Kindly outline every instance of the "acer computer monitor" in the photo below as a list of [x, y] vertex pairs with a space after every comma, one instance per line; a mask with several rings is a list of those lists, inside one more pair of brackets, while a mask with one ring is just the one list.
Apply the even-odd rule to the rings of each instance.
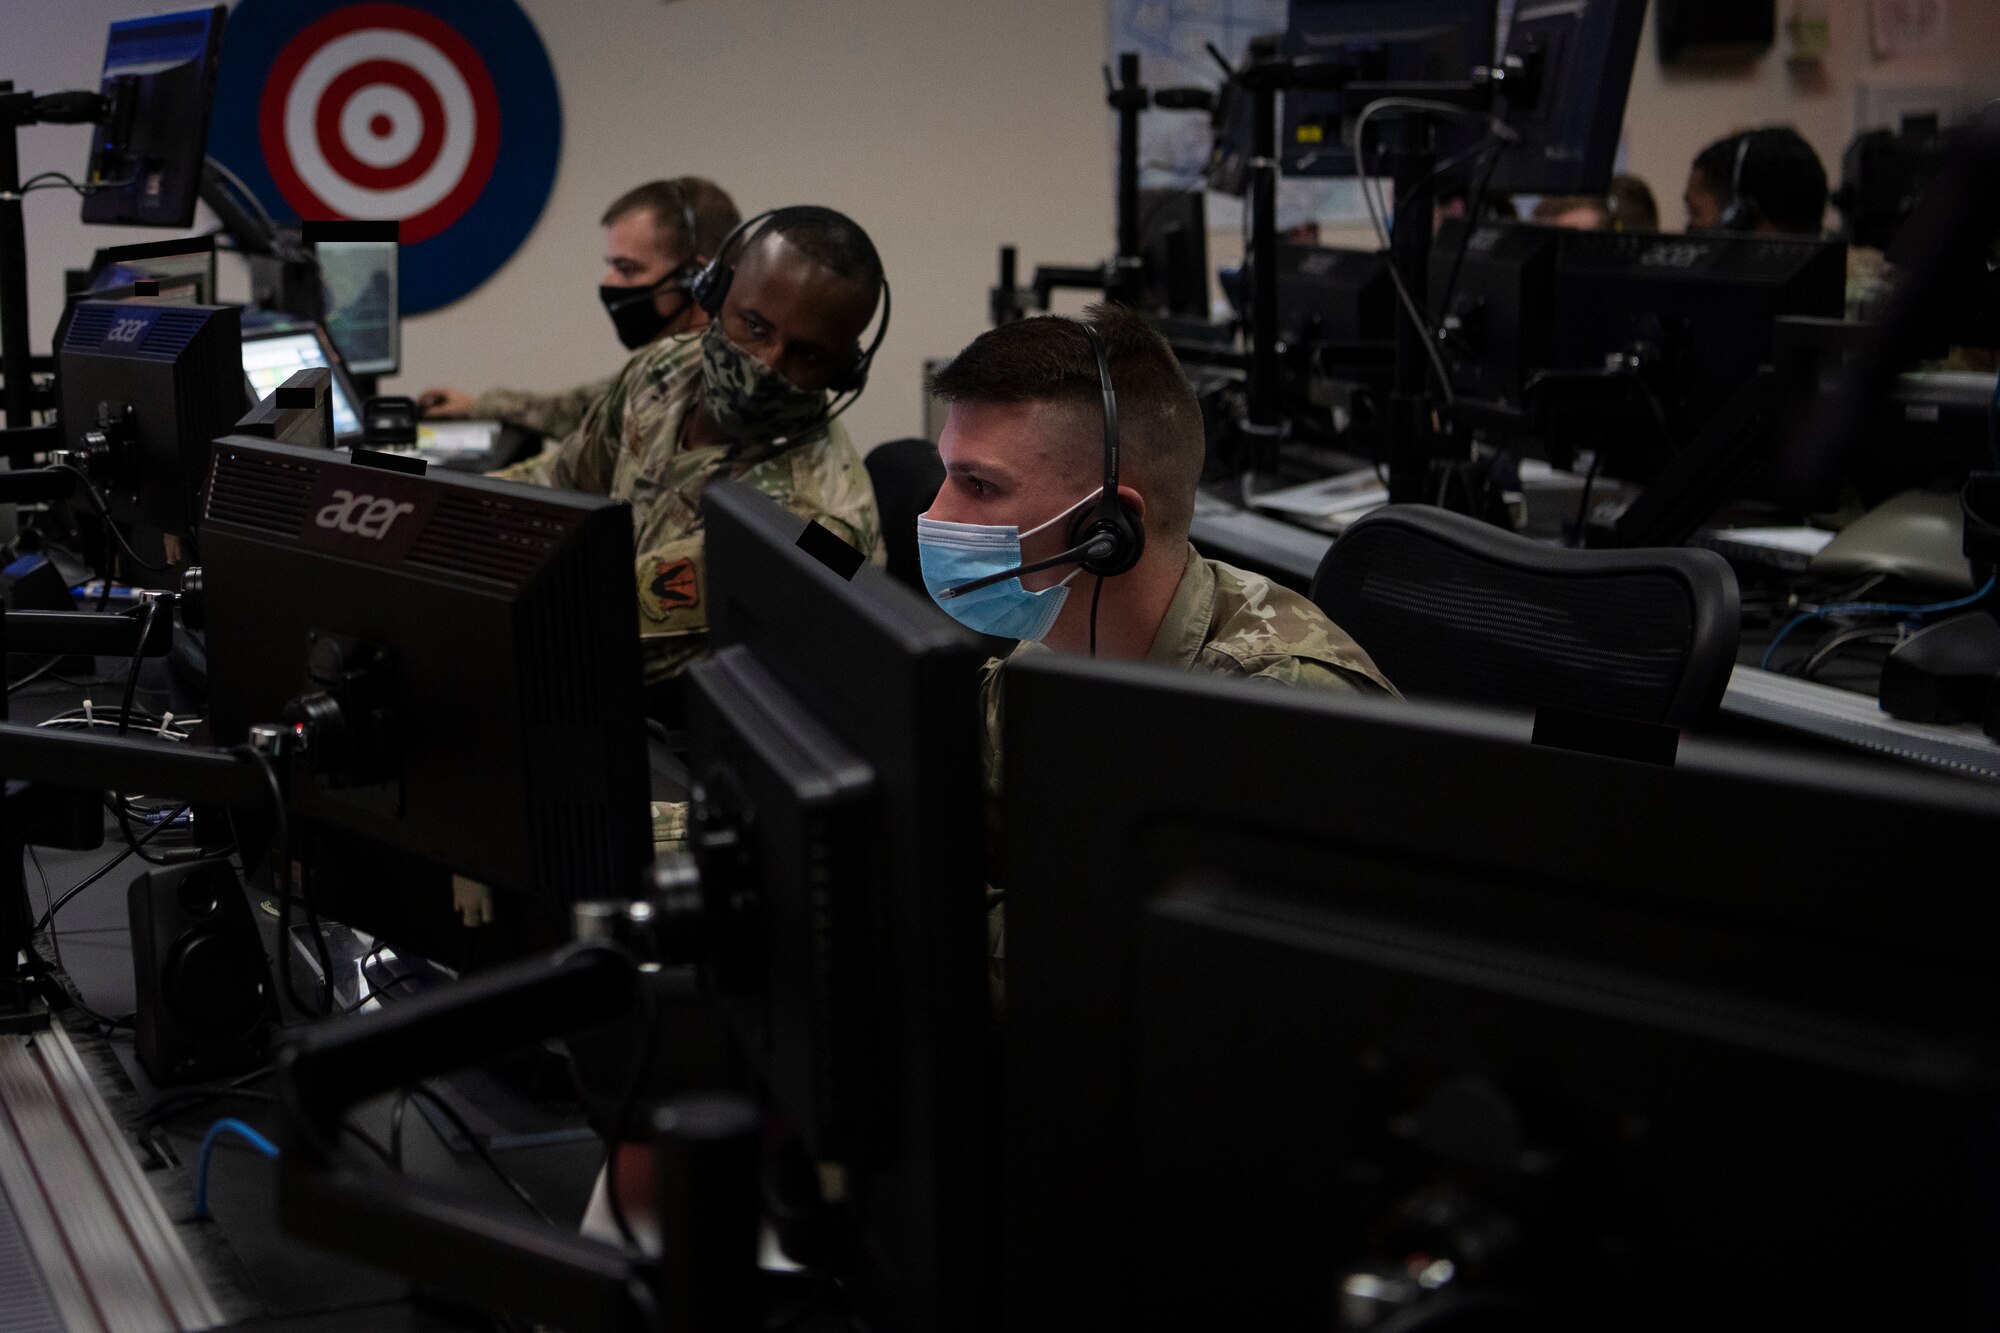
[[218, 745], [242, 744], [255, 724], [287, 725], [295, 735], [289, 798], [294, 837], [321, 912], [421, 953], [456, 963], [471, 948], [451, 908], [449, 873], [487, 883], [497, 895], [496, 921], [517, 951], [567, 940], [571, 903], [642, 896], [651, 852], [630, 508], [605, 499], [452, 473], [413, 475], [360, 464], [341, 454], [233, 435], [217, 440], [201, 525], [210, 722]]
[[56, 349], [64, 441], [105, 497], [113, 521], [183, 537], [194, 531], [211, 442], [227, 431], [246, 409], [237, 307], [84, 300], [74, 306]]

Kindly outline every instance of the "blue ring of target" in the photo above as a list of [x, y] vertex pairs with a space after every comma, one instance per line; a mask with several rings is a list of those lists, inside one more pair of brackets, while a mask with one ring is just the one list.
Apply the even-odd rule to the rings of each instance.
[[[435, 236], [403, 249], [399, 303], [404, 314], [422, 313], [448, 305], [475, 290], [504, 266], [535, 227], [552, 191], [561, 151], [561, 105], [555, 74], [536, 28], [514, 0], [395, 0], [408, 7], [433, 15], [454, 28], [485, 62], [500, 106], [500, 146], [494, 169], [481, 194], [464, 216]], [[207, 153], [235, 172], [279, 222], [297, 221], [265, 164], [259, 132], [259, 111], [266, 77], [283, 49], [299, 32], [327, 15], [350, 6], [352, 0], [241, 0], [226, 21]]]

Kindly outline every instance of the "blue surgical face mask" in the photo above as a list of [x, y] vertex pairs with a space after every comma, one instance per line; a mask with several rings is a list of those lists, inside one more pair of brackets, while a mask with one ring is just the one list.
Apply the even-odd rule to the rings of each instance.
[[1028, 591], [1016, 576], [957, 596], [946, 596], [948, 589], [1023, 566], [1022, 541], [1066, 519], [1079, 508], [1098, 497], [1095, 490], [1054, 517], [1024, 533], [1013, 525], [990, 525], [947, 522], [920, 516], [917, 521], [920, 562], [926, 586], [939, 606], [960, 623], [981, 634], [1021, 640], [1040, 640], [1052, 628], [1069, 594], [1069, 584], [1080, 568], [1047, 589]]

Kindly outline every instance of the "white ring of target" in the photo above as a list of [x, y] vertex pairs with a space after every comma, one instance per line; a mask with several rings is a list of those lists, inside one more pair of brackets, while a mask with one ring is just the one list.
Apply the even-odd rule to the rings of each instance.
[[[306, 61], [285, 97], [284, 138], [296, 172], [307, 187], [339, 215], [359, 219], [402, 219], [416, 216], [443, 200], [459, 184], [471, 159], [477, 131], [476, 114], [469, 87], [453, 62], [439, 48], [407, 31], [387, 27], [356, 30], [328, 42]], [[390, 190], [366, 189], [340, 176], [329, 164], [319, 144], [316, 122], [320, 101], [328, 85], [346, 69], [376, 59], [396, 61], [414, 69], [435, 91], [444, 109], [444, 136], [434, 162], [415, 182]], [[394, 123], [409, 126], [412, 137], [421, 137], [420, 114], [408, 94], [384, 85], [372, 85], [355, 93], [341, 115], [341, 133], [350, 152], [369, 165], [392, 165], [399, 157], [382, 164], [357, 149], [361, 142], [369, 142], [371, 153], [380, 153], [363, 117], [359, 136], [347, 133], [349, 109], [367, 93], [393, 92], [408, 101], [409, 113]]]
[[[423, 130], [422, 112], [415, 98], [401, 88], [386, 84], [373, 84], [357, 90], [340, 111], [339, 130], [344, 145], [355, 158], [372, 167], [385, 170], [403, 163], [420, 144]], [[387, 134], [378, 135], [373, 124], [379, 116], [389, 125]]]

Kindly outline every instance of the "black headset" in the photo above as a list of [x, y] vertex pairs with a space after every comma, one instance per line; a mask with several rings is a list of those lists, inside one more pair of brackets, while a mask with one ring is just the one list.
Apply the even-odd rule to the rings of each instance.
[[[730, 261], [731, 247], [741, 238], [735, 252], [739, 257], [757, 237], [758, 232], [749, 230], [781, 211], [773, 209], [759, 213], [739, 223], [725, 238], [710, 261], [690, 282], [687, 289], [695, 304], [712, 318], [719, 318], [725, 300], [733, 284], [736, 269]], [[865, 387], [873, 359], [885, 339], [891, 312], [891, 292], [885, 272], [881, 278], [881, 315], [875, 336], [850, 364], [835, 374], [827, 386], [831, 393], [858, 395]], [[828, 420], [846, 408], [844, 403]]]
[[1089, 321], [1071, 320], [1083, 331], [1093, 353], [1103, 399], [1103, 480], [1099, 497], [1072, 520], [1067, 535], [1070, 547], [1056, 555], [942, 590], [937, 596], [949, 599], [1029, 573], [1075, 562], [1083, 571], [1102, 578], [1116, 576], [1134, 568], [1144, 551], [1145, 531], [1128, 505], [1119, 496], [1119, 435], [1117, 403], [1106, 348], [1100, 331]]
[[[688, 270], [695, 267], [694, 260], [698, 252], [697, 221], [691, 194], [681, 178], [664, 182], [673, 190], [678, 201], [689, 253], [686, 259], [657, 281], [643, 288], [634, 289], [631, 294], [607, 303], [606, 309], [613, 312], [649, 301], [664, 288], [673, 287], [693, 297], [693, 278], [686, 276]], [[669, 320], [677, 318], [687, 307], [683, 303]]]
[[1761, 213], [1755, 202], [1743, 193], [1743, 174], [1754, 131], [1745, 131], [1739, 143], [1732, 174], [1730, 199], [1718, 218], [1718, 229], [1727, 232], [1751, 232], [1761, 219]]

